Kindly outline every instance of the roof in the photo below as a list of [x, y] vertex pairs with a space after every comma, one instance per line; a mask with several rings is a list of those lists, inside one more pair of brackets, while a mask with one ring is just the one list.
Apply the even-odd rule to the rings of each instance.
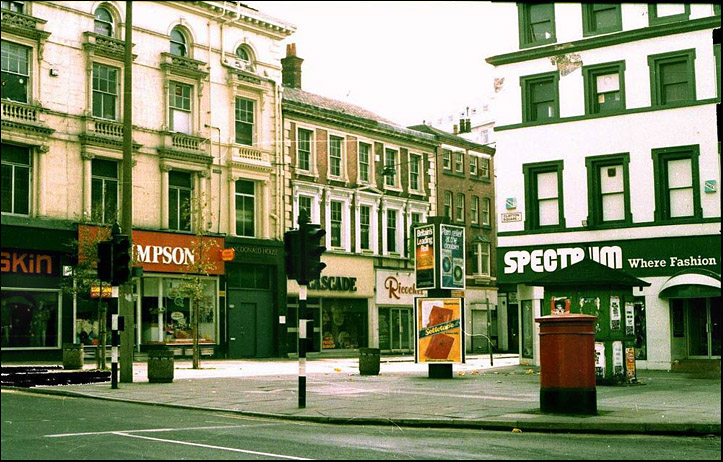
[[547, 288], [575, 288], [579, 287], [600, 289], [598, 288], [625, 289], [635, 287], [646, 287], [652, 284], [635, 277], [619, 269], [614, 269], [588, 258], [586, 258], [577, 263], [544, 276], [527, 284], [533, 286], [541, 286]]
[[294, 88], [288, 87], [283, 87], [283, 99], [284, 109], [296, 109], [308, 115], [335, 119], [339, 122], [343, 121], [355, 123], [369, 129], [375, 129], [398, 135], [414, 138], [419, 141], [429, 144], [437, 144], [436, 138], [425, 133], [403, 127], [388, 119], [382, 117], [362, 107]]
[[408, 127], [411, 129], [431, 134], [437, 137], [438, 139], [447, 143], [457, 145], [464, 148], [483, 152], [492, 155], [495, 153], [495, 149], [489, 146], [473, 142], [465, 138], [446, 132], [425, 124], [420, 125], [416, 125]]

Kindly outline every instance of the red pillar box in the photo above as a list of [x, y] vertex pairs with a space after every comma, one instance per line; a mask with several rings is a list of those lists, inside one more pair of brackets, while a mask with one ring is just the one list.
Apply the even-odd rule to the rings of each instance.
[[536, 318], [536, 322], [540, 323], [540, 367], [541, 377], [540, 404], [542, 413], [580, 414], [593, 415], [597, 414], [595, 375], [595, 324], [597, 317], [588, 315], [574, 314], [566, 314]]

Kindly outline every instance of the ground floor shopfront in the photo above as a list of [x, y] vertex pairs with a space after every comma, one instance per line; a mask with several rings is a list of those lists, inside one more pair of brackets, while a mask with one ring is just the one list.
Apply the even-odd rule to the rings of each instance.
[[56, 361], [61, 360], [63, 343], [74, 343], [73, 322], [73, 297], [67, 289], [72, 285], [72, 278], [66, 276], [74, 259], [73, 251], [76, 234], [75, 226], [70, 223], [52, 222], [30, 225], [4, 217], [0, 232], [2, 247], [0, 254], [1, 283], [0, 298], [2, 324], [1, 329], [2, 361], [20, 361], [33, 360]]
[[719, 234], [699, 235], [692, 236], [664, 237], [610, 241], [578, 242], [520, 247], [499, 247], [499, 258], [501, 297], [505, 297], [509, 308], [513, 299], [517, 302], [520, 338], [518, 343], [521, 360], [539, 365], [539, 326], [534, 319], [550, 312], [551, 297], [560, 295], [535, 284], [535, 281], [587, 258], [645, 281], [649, 286], [632, 288], [630, 294], [602, 296], [596, 289], [587, 292], [577, 290], [568, 299], [580, 307], [572, 307], [572, 312], [588, 303], [598, 304], [597, 309], [612, 310], [607, 318], [610, 323], [618, 323], [620, 329], [627, 329], [627, 335], [635, 349], [636, 368], [669, 370], [677, 360], [702, 359], [721, 362], [720, 305], [721, 239]]

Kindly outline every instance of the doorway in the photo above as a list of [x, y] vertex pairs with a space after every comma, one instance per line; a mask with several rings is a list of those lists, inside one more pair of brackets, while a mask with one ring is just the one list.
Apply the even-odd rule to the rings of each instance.
[[407, 308], [379, 308], [379, 345], [381, 350], [399, 353], [408, 353], [412, 351], [412, 337], [413, 331], [411, 323], [412, 319], [411, 309]]
[[721, 355], [721, 331], [720, 327], [721, 315], [720, 297], [712, 298], [694, 298], [686, 300], [687, 308], [686, 306], [688, 321], [688, 354], [690, 358], [699, 359], [711, 359], [715, 358], [720, 359]]
[[273, 334], [272, 295], [270, 291], [237, 290], [229, 290], [228, 321], [229, 359], [256, 357], [273, 357]]

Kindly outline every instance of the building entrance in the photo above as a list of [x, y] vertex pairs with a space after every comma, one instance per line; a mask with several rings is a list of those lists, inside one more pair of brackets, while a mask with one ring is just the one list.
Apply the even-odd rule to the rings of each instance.
[[683, 302], [686, 306], [687, 315], [688, 353], [690, 358], [703, 359], [711, 359], [715, 358], [720, 359], [721, 355], [721, 330], [720, 326], [721, 316], [721, 310], [720, 297], [712, 298], [696, 298], [684, 300], [675, 300], [678, 302]]

